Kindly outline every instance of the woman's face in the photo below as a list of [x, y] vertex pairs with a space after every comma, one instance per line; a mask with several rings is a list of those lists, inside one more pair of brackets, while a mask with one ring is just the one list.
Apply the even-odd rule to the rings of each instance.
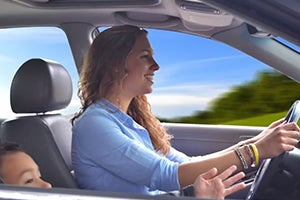
[[126, 68], [128, 73], [123, 83], [123, 89], [126, 94], [133, 97], [138, 95], [150, 93], [152, 92], [152, 86], [154, 82], [154, 72], [160, 68], [153, 57], [153, 51], [147, 38], [146, 34], [141, 34], [137, 39], [130, 53], [127, 58], [126, 63]]
[[38, 166], [30, 156], [23, 152], [13, 152], [3, 156], [2, 161], [1, 171], [2, 179], [4, 183], [9, 184], [23, 186], [37, 187], [50, 188], [51, 184], [41, 179], [41, 175]]

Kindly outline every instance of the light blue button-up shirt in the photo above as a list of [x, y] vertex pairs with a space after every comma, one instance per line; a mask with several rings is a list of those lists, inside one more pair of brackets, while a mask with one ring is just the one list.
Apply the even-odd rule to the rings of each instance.
[[105, 99], [102, 99], [88, 107], [81, 116], [77, 119], [73, 128], [72, 151], [72, 159], [76, 180], [80, 188], [106, 191], [125, 192], [143, 194], [157, 194], [157, 191], [171, 191], [180, 189], [178, 178], [178, 164], [183, 162], [189, 160], [188, 156], [172, 148], [167, 156], [163, 156], [155, 150], [152, 144], [147, 130], [135, 122], [132, 118]]

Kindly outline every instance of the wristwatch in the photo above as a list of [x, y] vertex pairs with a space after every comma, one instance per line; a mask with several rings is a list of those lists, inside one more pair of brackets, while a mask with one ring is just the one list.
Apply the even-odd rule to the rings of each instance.
[[194, 195], [194, 189], [193, 185], [191, 185], [184, 187], [180, 192], [180, 196], [189, 196], [194, 197], [195, 193]]

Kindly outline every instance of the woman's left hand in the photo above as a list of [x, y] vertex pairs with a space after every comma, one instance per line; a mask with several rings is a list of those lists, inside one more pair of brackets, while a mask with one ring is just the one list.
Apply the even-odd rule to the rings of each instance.
[[198, 176], [194, 183], [195, 197], [199, 198], [218, 199], [223, 199], [227, 196], [242, 189], [246, 187], [245, 183], [241, 182], [236, 184], [235, 183], [243, 178], [246, 175], [242, 172], [238, 173], [231, 177], [232, 173], [238, 168], [234, 165], [233, 165], [218, 175], [217, 174], [218, 172], [216, 168], [213, 168], [205, 173]]

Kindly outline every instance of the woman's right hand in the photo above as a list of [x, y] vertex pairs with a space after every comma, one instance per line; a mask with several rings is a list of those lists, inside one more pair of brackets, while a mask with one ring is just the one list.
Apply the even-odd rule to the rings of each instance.
[[254, 143], [257, 147], [259, 154], [259, 158], [262, 159], [271, 158], [277, 156], [286, 151], [290, 151], [293, 150], [299, 139], [299, 133], [300, 129], [298, 125], [295, 123], [287, 123], [283, 121], [282, 120], [280, 124], [278, 120], [276, 123], [272, 123], [268, 128], [261, 133], [261, 137]]

